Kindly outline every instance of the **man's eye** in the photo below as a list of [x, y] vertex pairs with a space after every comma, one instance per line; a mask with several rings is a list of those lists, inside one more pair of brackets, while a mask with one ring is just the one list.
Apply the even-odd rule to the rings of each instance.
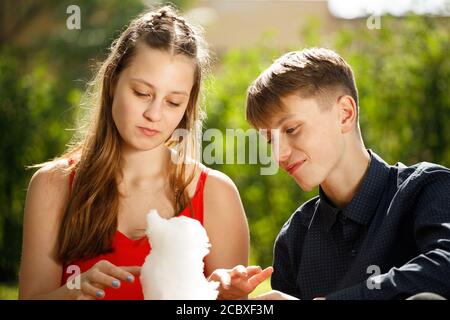
[[295, 131], [299, 126], [300, 125], [293, 127], [287, 129], [286, 132], [286, 133], [291, 134], [295, 132]]

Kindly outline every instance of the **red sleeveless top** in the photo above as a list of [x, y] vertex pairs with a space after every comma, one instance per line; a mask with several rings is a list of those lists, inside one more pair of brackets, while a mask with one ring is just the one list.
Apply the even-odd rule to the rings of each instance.
[[[93, 265], [101, 260], [106, 260], [117, 266], [142, 266], [147, 256], [151, 251], [151, 247], [146, 236], [136, 240], [132, 240], [118, 230], [113, 235], [112, 246], [113, 252], [100, 255], [94, 258], [75, 261], [70, 265], [77, 265], [82, 273], [90, 269]], [[119, 289], [105, 287], [105, 293], [104, 300], [143, 300], [143, 293], [139, 277], [135, 277], [135, 281], [131, 283], [125, 281], [121, 281], [121, 285]], [[191, 200], [192, 208], [194, 212], [193, 218], [197, 220], [203, 225], [203, 192], [205, 181], [209, 170], [203, 170], [199, 178], [194, 196]], [[73, 273], [67, 273], [68, 266], [64, 265], [63, 270], [61, 283], [65, 284], [67, 280]], [[191, 217], [191, 213], [188, 206], [179, 214], [183, 216]], [[71, 171], [69, 182], [71, 187], [73, 181], [75, 172]]]

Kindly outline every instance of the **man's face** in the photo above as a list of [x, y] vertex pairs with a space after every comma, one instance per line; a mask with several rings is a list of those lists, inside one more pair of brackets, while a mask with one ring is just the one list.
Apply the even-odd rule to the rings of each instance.
[[289, 173], [303, 190], [308, 191], [321, 184], [330, 174], [339, 162], [344, 152], [344, 139], [340, 124], [339, 110], [336, 104], [330, 103], [330, 107], [320, 108], [317, 98], [302, 98], [297, 95], [293, 94], [280, 99], [286, 108], [270, 120], [270, 129], [279, 129], [279, 134], [270, 137], [274, 157], [281, 167]]

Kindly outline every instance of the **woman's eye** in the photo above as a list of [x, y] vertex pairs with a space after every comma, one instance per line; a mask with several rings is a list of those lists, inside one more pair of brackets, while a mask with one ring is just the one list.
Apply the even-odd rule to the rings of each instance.
[[181, 103], [169, 102], [171, 101], [168, 102], [170, 106], [177, 107], [181, 105]]
[[149, 97], [150, 95], [150, 94], [137, 91], [138, 90], [133, 90], [136, 96], [141, 97]]

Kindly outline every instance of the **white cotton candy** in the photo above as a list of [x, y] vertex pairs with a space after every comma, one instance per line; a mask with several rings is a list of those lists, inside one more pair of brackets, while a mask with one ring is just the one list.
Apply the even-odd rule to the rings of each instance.
[[203, 259], [209, 252], [210, 243], [205, 230], [199, 221], [183, 216], [166, 219], [160, 217], [156, 210], [151, 210], [147, 217], [147, 234], [151, 247], [151, 252], [146, 258], [141, 270], [140, 278], [143, 290], [144, 299], [149, 300], [216, 300], [218, 293], [218, 282], [208, 282], [204, 275], [204, 266]]

